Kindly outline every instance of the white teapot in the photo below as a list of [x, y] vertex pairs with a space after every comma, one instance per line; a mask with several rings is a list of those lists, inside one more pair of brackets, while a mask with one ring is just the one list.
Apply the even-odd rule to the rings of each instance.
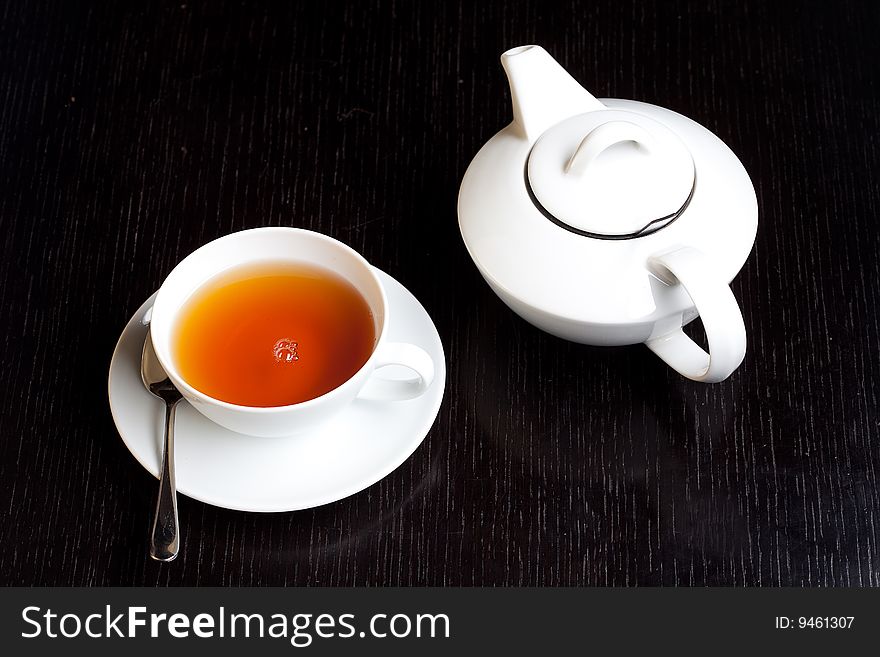
[[[642, 342], [679, 373], [696, 381], [717, 382], [726, 378], [741, 364], [747, 345], [742, 315], [728, 284], [744, 264], [755, 240], [758, 213], [755, 190], [741, 162], [719, 138], [695, 122], [668, 109], [630, 100], [597, 99], [584, 89], [540, 46], [523, 46], [507, 51], [500, 57], [511, 87], [514, 120], [485, 144], [468, 167], [462, 182], [458, 204], [459, 226], [469, 254], [492, 289], [515, 313], [547, 332], [575, 342], [597, 345], [628, 345]], [[709, 347], [708, 353], [681, 330], [683, 326], [700, 315]]]

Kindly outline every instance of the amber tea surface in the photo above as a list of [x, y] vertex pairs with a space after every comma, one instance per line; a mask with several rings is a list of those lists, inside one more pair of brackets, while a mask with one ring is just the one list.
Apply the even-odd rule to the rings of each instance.
[[210, 280], [193, 294], [181, 310], [175, 330], [173, 346], [174, 358], [183, 379], [202, 393], [223, 401], [245, 406], [268, 407], [299, 403], [319, 396], [337, 387], [349, 378], [367, 361], [375, 346], [376, 334], [374, 320], [367, 302], [349, 282], [333, 272], [310, 264], [274, 263], [234, 268]]

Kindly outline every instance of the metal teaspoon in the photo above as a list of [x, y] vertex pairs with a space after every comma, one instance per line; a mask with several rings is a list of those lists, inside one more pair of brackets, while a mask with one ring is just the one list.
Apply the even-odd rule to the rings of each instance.
[[163, 456], [160, 475], [159, 491], [151, 533], [150, 548], [150, 555], [153, 559], [164, 562], [172, 561], [177, 556], [180, 546], [174, 467], [174, 431], [176, 408], [182, 396], [170, 380], [156, 357], [149, 331], [143, 347], [141, 366], [141, 377], [145, 386], [151, 394], [163, 400], [166, 406]]

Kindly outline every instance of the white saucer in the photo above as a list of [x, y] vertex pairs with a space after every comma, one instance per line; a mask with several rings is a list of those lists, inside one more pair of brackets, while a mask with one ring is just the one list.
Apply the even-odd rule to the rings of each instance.
[[[417, 399], [399, 402], [379, 402], [359, 399], [315, 432], [289, 438], [261, 438], [234, 433], [211, 422], [183, 401], [177, 411], [175, 460], [178, 491], [199, 501], [235, 510], [269, 512], [300, 510], [326, 504], [359, 492], [388, 475], [408, 458], [421, 443], [438, 415], [445, 386], [446, 370], [442, 344], [432, 320], [414, 296], [392, 277], [377, 269], [387, 294], [390, 311], [389, 340], [410, 342], [424, 348], [434, 360], [436, 375], [428, 391]], [[158, 477], [165, 406], [145, 389], [140, 378], [140, 356], [148, 327], [142, 322], [155, 297], [155, 293], [137, 310], [120, 337], [111, 362], [108, 385], [109, 401], [116, 426], [129, 451], [153, 475]]]

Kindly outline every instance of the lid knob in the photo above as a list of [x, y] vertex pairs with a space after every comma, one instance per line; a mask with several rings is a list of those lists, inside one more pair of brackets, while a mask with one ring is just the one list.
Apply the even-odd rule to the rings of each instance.
[[592, 130], [580, 143], [565, 167], [565, 173], [570, 174], [584, 174], [588, 167], [604, 150], [618, 143], [629, 141], [634, 142], [644, 153], [651, 153], [652, 136], [643, 128], [631, 122], [615, 120], [600, 125]]

